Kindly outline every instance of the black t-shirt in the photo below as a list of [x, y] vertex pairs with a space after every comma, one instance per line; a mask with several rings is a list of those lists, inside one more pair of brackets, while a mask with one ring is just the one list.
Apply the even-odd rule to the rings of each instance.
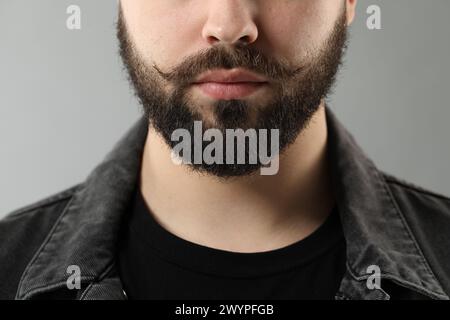
[[163, 228], [154, 218], [143, 200], [141, 192], [137, 191], [130, 208], [130, 212], [120, 240], [118, 255], [120, 276], [129, 299], [178, 299], [182, 300], [197, 299], [333, 299], [344, 273], [345, 267], [345, 243], [338, 213], [335, 209], [320, 227], [305, 239], [276, 250], [254, 253], [237, 253], [211, 248], [182, 239]]

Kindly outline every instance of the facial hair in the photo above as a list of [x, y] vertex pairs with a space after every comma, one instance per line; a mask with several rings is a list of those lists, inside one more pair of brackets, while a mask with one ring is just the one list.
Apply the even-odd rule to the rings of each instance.
[[[347, 31], [345, 10], [341, 14], [328, 38], [319, 50], [308, 55], [301, 64], [293, 66], [283, 59], [277, 59], [267, 56], [253, 46], [237, 44], [230, 48], [219, 44], [186, 58], [168, 72], [163, 72], [155, 65], [150, 66], [138, 52], [131, 40], [122, 11], [120, 9], [117, 26], [117, 33], [120, 49], [120, 55], [128, 72], [129, 79], [142, 106], [150, 125], [159, 133], [170, 148], [174, 148], [178, 142], [171, 139], [173, 132], [178, 129], [188, 130], [193, 138], [195, 121], [203, 121], [203, 131], [213, 128], [222, 131], [224, 141], [223, 146], [227, 145], [225, 129], [267, 129], [267, 145], [271, 143], [271, 129], [279, 129], [279, 154], [283, 153], [307, 126], [309, 122], [331, 90], [347, 46]], [[212, 107], [213, 120], [207, 119], [203, 110], [190, 101], [186, 93], [194, 79], [204, 72], [216, 68], [224, 69], [243, 68], [265, 76], [273, 81], [273, 97], [263, 105], [252, 105], [243, 100], [218, 100]], [[218, 164], [194, 163], [193, 158], [188, 167], [193, 170], [225, 179], [253, 174], [263, 165], [259, 160], [254, 164], [246, 162], [245, 164]], [[169, 93], [165, 89], [168, 82], [174, 89]], [[247, 144], [244, 149], [247, 157], [249, 153]], [[203, 150], [209, 144], [203, 141]], [[194, 140], [191, 148], [194, 150]]]

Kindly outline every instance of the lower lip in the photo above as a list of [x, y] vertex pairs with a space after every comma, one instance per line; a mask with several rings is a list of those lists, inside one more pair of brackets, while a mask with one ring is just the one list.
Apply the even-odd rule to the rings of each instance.
[[262, 82], [253, 82], [231, 83], [204, 82], [206, 83], [196, 83], [195, 86], [199, 88], [203, 93], [215, 99], [226, 100], [238, 99], [246, 97], [254, 93], [258, 90], [265, 86], [268, 83]]

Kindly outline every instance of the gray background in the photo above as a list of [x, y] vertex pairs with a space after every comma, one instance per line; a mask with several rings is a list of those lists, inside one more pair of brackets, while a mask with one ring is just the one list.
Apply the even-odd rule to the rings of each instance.
[[[111, 148], [115, 142], [140, 115], [140, 110], [128, 84], [118, 56], [114, 27], [117, 1], [112, 0], [0, 0], [0, 216], [12, 210], [82, 181]], [[360, 144], [381, 169], [438, 192], [450, 196], [450, 128], [448, 124], [450, 113], [446, 99], [450, 89], [450, 39], [450, 1], [446, 0], [360, 0], [357, 17], [352, 29], [349, 51], [334, 94], [329, 98], [332, 108], [355, 136]], [[69, 32], [66, 27], [66, 8], [71, 4], [78, 4], [82, 10], [82, 30]], [[371, 31], [366, 28], [366, 9], [372, 3], [382, 7], [382, 30]]]

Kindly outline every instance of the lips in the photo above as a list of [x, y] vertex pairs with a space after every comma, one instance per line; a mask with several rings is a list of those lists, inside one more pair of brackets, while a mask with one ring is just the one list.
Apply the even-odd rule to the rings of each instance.
[[229, 70], [221, 69], [209, 71], [201, 75], [193, 84], [196, 87], [206, 95], [214, 99], [220, 99], [227, 100], [244, 98], [254, 93], [263, 87], [268, 84], [268, 80], [264, 77], [243, 69], [233, 69]]

